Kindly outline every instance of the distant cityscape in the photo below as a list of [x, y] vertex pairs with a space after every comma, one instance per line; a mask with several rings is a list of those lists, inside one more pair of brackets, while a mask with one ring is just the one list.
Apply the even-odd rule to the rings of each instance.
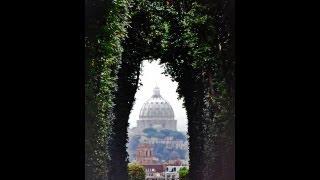
[[129, 140], [127, 146], [130, 163], [136, 163], [142, 165], [146, 171], [146, 180], [171, 179], [179, 179], [179, 169], [185, 167], [189, 168], [189, 152], [188, 148], [189, 146], [186, 132], [177, 131], [177, 120], [174, 119], [174, 111], [168, 101], [167, 101], [161, 96], [159, 87], [155, 87], [153, 90], [153, 94], [151, 98], [147, 100], [141, 108], [138, 121], [137, 119], [137, 127], [134, 127], [128, 130]]

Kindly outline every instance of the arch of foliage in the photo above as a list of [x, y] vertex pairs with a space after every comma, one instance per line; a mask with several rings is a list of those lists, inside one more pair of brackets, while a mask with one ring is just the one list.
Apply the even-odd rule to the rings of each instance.
[[129, 115], [134, 102], [134, 96], [139, 86], [139, 79], [142, 61], [160, 58], [161, 63], [165, 64], [167, 74], [171, 75], [173, 80], [178, 82], [178, 94], [184, 98], [184, 105], [187, 111], [188, 123], [190, 162], [190, 179], [234, 179], [234, 81], [235, 62], [234, 53], [234, 15], [233, 0], [112, 0], [86, 0], [86, 35], [85, 40], [86, 60], [85, 99], [86, 107], [85, 146], [86, 156], [85, 163], [86, 179], [102, 180], [107, 179], [128, 179], [127, 167], [128, 159], [126, 150], [128, 121]]

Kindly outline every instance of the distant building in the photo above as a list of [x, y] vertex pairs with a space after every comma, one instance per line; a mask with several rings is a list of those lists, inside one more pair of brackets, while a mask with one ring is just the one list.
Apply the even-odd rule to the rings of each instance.
[[153, 156], [152, 148], [149, 144], [145, 143], [141, 143], [143, 144], [139, 144], [139, 145], [136, 152], [136, 162], [144, 167], [146, 174], [146, 180], [163, 180], [164, 178], [164, 172], [165, 166], [159, 163], [158, 159], [157, 158]]
[[158, 165], [144, 165], [145, 170], [146, 174], [146, 180], [164, 180], [165, 178], [164, 174], [165, 172], [164, 173], [165, 169], [165, 166], [161, 164], [156, 164]]
[[145, 102], [140, 111], [139, 118], [139, 120], [137, 120], [137, 127], [135, 127], [130, 130], [130, 133], [137, 134], [141, 134], [145, 128], [153, 128], [159, 130], [163, 129], [167, 129], [176, 131], [177, 129], [177, 120], [174, 119], [174, 112], [170, 104], [161, 96], [159, 87], [155, 87], [153, 91], [153, 94], [151, 98]]
[[144, 136], [142, 135], [140, 139], [140, 143], [145, 142], [149, 144], [162, 144], [166, 145], [166, 148], [170, 149], [174, 148], [179, 149], [183, 149], [188, 150], [189, 145], [188, 142], [189, 141], [179, 140], [174, 140], [172, 139], [174, 138], [169, 136], [162, 139], [154, 137], [150, 137]]
[[153, 156], [153, 152], [152, 148], [149, 144], [145, 143], [141, 143], [143, 144], [139, 144], [136, 151], [136, 162], [142, 165], [152, 165], [159, 164], [157, 158]]
[[179, 180], [179, 170], [184, 167], [188, 168], [188, 166], [166, 166], [165, 173], [164, 172], [165, 180]]
[[164, 165], [169, 166], [183, 166], [187, 165], [186, 161], [179, 159], [173, 159], [169, 160], [165, 162], [164, 161]]
[[[152, 128], [158, 130], [155, 132], [161, 132], [161, 130], [167, 129], [173, 131], [177, 131], [177, 122], [174, 118], [174, 112], [171, 106], [160, 94], [160, 89], [156, 86], [153, 90], [153, 94], [151, 98], [145, 102], [140, 111], [139, 118], [137, 121], [137, 127], [128, 130], [129, 134], [129, 147], [128, 145], [130, 161], [135, 162], [141, 165], [145, 168], [146, 176], [146, 180], [164, 180], [166, 174], [170, 180], [179, 178], [178, 171], [181, 167], [188, 166], [188, 162], [187, 157], [182, 157], [184, 152], [188, 152], [189, 143], [186, 139], [176, 136], [171, 135], [161, 136], [150, 136], [143, 132], [146, 128]], [[156, 148], [154, 153], [152, 148]], [[156, 153], [159, 158], [158, 159], [155, 155]], [[165, 157], [162, 155], [166, 153]]]

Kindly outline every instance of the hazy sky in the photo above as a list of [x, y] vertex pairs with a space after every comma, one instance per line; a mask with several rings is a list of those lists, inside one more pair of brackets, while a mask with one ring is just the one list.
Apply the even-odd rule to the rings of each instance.
[[140, 87], [135, 96], [136, 100], [130, 115], [129, 120], [129, 127], [131, 128], [136, 126], [136, 122], [139, 117], [140, 110], [145, 101], [146, 101], [152, 96], [153, 92], [153, 88], [157, 85], [160, 89], [160, 93], [162, 97], [168, 101], [171, 105], [174, 111], [175, 118], [177, 121], [177, 129], [180, 131], [187, 131], [187, 121], [186, 112], [182, 105], [182, 99], [178, 101], [178, 95], [176, 92], [177, 86], [177, 82], [172, 82], [170, 76], [165, 76], [164, 74], [160, 74], [164, 71], [164, 68], [159, 65], [159, 61], [154, 61], [150, 64], [147, 60], [143, 62], [142, 74], [140, 77], [140, 81], [144, 85], [140, 86]]

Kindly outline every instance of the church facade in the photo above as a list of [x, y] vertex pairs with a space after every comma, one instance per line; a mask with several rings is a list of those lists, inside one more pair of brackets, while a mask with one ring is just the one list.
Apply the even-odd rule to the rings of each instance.
[[158, 160], [155, 156], [154, 158], [152, 147], [148, 144], [144, 143], [138, 145], [136, 153], [136, 162], [142, 165], [151, 165], [158, 164]]

